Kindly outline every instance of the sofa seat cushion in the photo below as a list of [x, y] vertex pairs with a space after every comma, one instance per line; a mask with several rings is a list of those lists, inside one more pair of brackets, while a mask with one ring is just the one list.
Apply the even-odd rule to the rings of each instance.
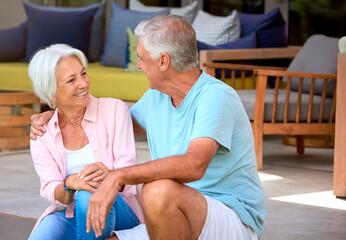
[[[123, 68], [106, 67], [99, 64], [99, 62], [94, 62], [89, 64], [87, 71], [91, 81], [90, 86], [90, 93], [96, 97], [111, 97], [127, 101], [138, 101], [149, 88], [149, 84], [146, 75], [141, 72], [125, 72]], [[0, 63], [0, 90], [13, 91], [32, 91], [31, 81], [28, 76], [28, 64], [23, 62], [12, 62], [10, 63]]]
[[1, 62], [0, 65], [0, 90], [17, 91], [32, 91], [32, 87], [31, 82], [28, 76], [28, 63], [22, 62]]
[[[256, 92], [255, 88], [250, 90], [236, 90], [242, 102], [250, 120], [253, 121], [254, 119], [254, 112], [255, 106]], [[264, 121], [267, 122], [271, 121], [273, 102], [274, 93], [274, 89], [266, 89], [265, 102]], [[279, 91], [278, 98], [276, 116], [276, 122], [283, 122], [284, 109], [285, 105], [286, 90], [280, 89]], [[297, 101], [298, 92], [290, 91], [290, 104], [288, 112], [288, 122], [294, 122], [296, 117], [296, 113]], [[300, 121], [307, 121], [307, 116], [309, 100], [309, 94], [302, 93]], [[311, 121], [315, 122], [318, 120], [321, 97], [314, 94]], [[328, 120], [330, 112], [332, 105], [332, 98], [326, 98], [323, 116], [324, 121]]]
[[120, 99], [126, 101], [138, 101], [149, 88], [149, 84], [148, 80], [146, 76], [143, 72], [127, 72], [122, 68], [102, 66], [99, 62], [90, 63], [87, 69], [87, 72], [91, 81], [90, 86], [90, 93], [96, 97], [112, 97]]

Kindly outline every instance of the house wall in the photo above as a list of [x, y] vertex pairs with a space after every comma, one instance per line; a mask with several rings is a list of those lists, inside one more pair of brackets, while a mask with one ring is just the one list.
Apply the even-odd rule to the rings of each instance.
[[269, 12], [274, 9], [276, 8], [280, 8], [280, 11], [286, 23], [286, 34], [288, 34], [289, 12], [289, 0], [265, 0], [264, 3], [264, 9], [265, 13]]
[[[26, 20], [27, 18], [24, 7], [23, 8], [22, 0], [0, 0], [0, 29], [4, 29], [13, 27], [17, 26]], [[26, 0], [29, 2], [36, 4], [51, 6], [59, 5], [60, 0]], [[106, 19], [109, 19], [111, 10], [111, 1], [107, 1], [107, 4]], [[112, 0], [115, 2], [119, 4], [124, 7], [126, 7], [127, 0]]]
[[0, 29], [4, 29], [14, 27], [20, 24], [26, 20], [26, 15], [22, 2], [22, 0], [1, 0], [0, 3]]

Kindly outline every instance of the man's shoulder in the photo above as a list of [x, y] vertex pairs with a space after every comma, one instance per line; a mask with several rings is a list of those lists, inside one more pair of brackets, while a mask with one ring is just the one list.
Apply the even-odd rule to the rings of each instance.
[[232, 96], [236, 94], [235, 90], [231, 87], [225, 83], [211, 76], [206, 74], [207, 76], [200, 80], [202, 80], [198, 90], [199, 92], [203, 93], [202, 96], [210, 96], [208, 95], [222, 97]]

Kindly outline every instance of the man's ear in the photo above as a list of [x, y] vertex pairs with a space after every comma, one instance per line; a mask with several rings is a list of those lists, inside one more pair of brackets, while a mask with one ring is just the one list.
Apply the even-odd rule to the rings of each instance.
[[159, 56], [160, 60], [159, 63], [160, 71], [166, 71], [169, 67], [171, 63], [171, 59], [169, 55], [167, 53], [164, 53], [160, 54], [160, 58]]

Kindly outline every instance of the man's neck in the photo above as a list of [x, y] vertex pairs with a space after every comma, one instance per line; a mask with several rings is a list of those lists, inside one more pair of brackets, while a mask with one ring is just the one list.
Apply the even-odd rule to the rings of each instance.
[[201, 74], [201, 71], [197, 68], [187, 72], [180, 73], [176, 73], [173, 75], [171, 83], [166, 94], [167, 94], [171, 96], [173, 107], [177, 107], [182, 103], [186, 96], [193, 86], [197, 81]]

